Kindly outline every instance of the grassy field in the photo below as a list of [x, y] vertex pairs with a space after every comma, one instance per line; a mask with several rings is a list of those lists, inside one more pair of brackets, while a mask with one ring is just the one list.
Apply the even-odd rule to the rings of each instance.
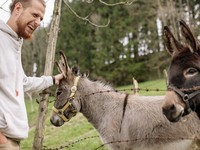
[[[67, 123], [61, 127], [55, 127], [51, 124], [49, 120], [50, 114], [51, 109], [53, 104], [51, 102], [49, 105], [49, 109], [46, 121], [45, 126], [44, 140], [43, 145], [53, 149], [59, 148], [60, 146], [65, 147], [61, 149], [68, 150], [95, 150], [93, 149], [107, 150], [106, 145], [102, 147], [102, 143], [99, 137], [97, 132], [87, 120], [81, 113], [79, 113]], [[29, 137], [28, 139], [22, 141], [21, 145], [21, 149], [24, 150], [31, 150], [32, 145], [34, 138], [35, 125], [37, 120], [38, 105], [35, 101], [31, 103], [27, 100], [26, 102], [28, 114], [30, 128]], [[150, 89], [158, 89], [165, 90], [166, 88], [165, 80], [154, 80], [156, 81], [152, 81], [141, 83], [139, 83], [139, 88]], [[151, 91], [141, 90], [138, 95], [163, 95], [166, 93], [163, 91]], [[125, 86], [116, 88], [120, 90], [125, 89], [129, 89], [133, 88], [133, 85], [128, 85], [130, 86]], [[30, 110], [32, 105], [34, 107], [34, 111]], [[126, 92], [132, 93], [134, 92], [130, 91], [130, 90]]]

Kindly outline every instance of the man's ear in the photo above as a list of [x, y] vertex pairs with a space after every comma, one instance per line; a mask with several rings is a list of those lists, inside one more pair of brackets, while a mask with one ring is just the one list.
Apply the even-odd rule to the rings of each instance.
[[15, 12], [15, 14], [19, 15], [19, 13], [20, 15], [23, 10], [23, 5], [19, 2], [18, 1], [15, 5], [13, 12]]

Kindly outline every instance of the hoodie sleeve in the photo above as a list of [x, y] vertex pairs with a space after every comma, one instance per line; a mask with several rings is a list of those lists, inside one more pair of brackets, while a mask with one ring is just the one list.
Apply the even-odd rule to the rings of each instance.
[[25, 74], [23, 78], [23, 83], [24, 91], [27, 92], [38, 92], [47, 88], [53, 85], [53, 78], [50, 76], [33, 77], [27, 77]]

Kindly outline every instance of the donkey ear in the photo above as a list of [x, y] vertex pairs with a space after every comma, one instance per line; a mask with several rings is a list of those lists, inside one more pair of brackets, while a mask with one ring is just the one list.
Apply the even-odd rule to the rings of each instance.
[[172, 33], [171, 32], [168, 26], [164, 26], [163, 30], [163, 34], [164, 44], [168, 53], [171, 55], [174, 55], [172, 54], [176, 51], [180, 51], [182, 48], [182, 44], [176, 40]]
[[88, 70], [81, 75], [84, 77], [88, 77], [89, 75], [89, 71]]
[[80, 74], [80, 71], [78, 66], [73, 66], [72, 69], [72, 73], [77, 76]]
[[62, 69], [58, 62], [56, 61], [55, 63], [59, 72], [59, 73], [63, 73]]
[[67, 73], [71, 71], [68, 65], [66, 57], [64, 53], [65, 52], [60, 51], [60, 57], [59, 62], [56, 62], [57, 67], [59, 72], [63, 74], [65, 78], [67, 78], [65, 77], [69, 74]]
[[66, 74], [63, 69], [60, 63], [56, 62], [55, 63], [56, 65], [59, 72], [59, 73], [63, 74], [64, 78], [68, 77], [66, 75]]
[[198, 45], [196, 40], [188, 25], [182, 20], [180, 22], [181, 33], [185, 40], [185, 41], [191, 52], [197, 51], [198, 47], [197, 47]]

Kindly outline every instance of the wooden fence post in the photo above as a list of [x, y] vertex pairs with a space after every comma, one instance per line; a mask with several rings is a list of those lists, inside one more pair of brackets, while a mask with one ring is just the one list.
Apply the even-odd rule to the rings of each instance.
[[139, 92], [138, 90], [139, 88], [137, 80], [133, 77], [133, 91], [134, 95], [139, 95], [138, 91]]
[[[61, 8], [62, 0], [55, 0], [54, 7], [53, 17], [51, 23], [50, 32], [47, 50], [46, 57], [45, 67], [44, 74], [47, 75], [52, 75], [53, 70], [55, 53], [57, 37], [59, 28], [60, 17], [61, 13]], [[41, 94], [41, 97], [39, 105], [38, 114], [38, 118], [36, 127], [35, 132], [34, 142], [33, 143], [32, 150], [42, 150], [43, 141], [44, 137], [45, 121], [48, 108], [49, 98], [49, 94]]]

